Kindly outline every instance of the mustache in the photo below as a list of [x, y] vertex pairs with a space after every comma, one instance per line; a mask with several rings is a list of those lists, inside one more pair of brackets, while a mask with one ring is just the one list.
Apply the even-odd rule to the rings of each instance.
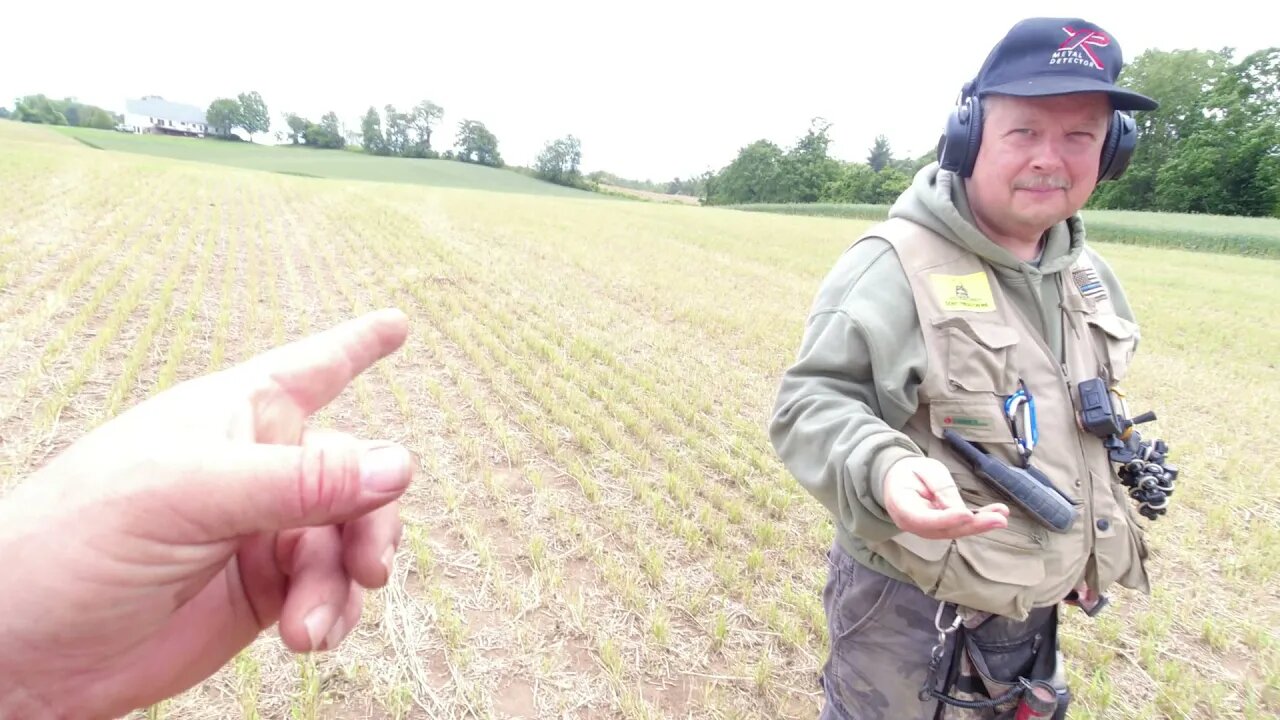
[[1051, 189], [1069, 189], [1071, 185], [1068, 179], [1060, 176], [1037, 176], [1032, 178], [1017, 180], [1014, 183], [1014, 189], [1021, 189], [1040, 190]]

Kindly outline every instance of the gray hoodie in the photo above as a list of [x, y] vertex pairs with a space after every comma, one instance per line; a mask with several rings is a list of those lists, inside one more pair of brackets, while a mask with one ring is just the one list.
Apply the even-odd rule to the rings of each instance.
[[[927, 371], [925, 346], [908, 281], [894, 251], [885, 239], [867, 238], [844, 252], [818, 287], [796, 359], [782, 377], [769, 428], [771, 441], [780, 458], [799, 483], [833, 514], [837, 540], [855, 559], [885, 574], [908, 582], [907, 578], [866, 549], [866, 540], [885, 540], [898, 532], [883, 507], [882, 482], [887, 469], [903, 456], [924, 454], [900, 430], [917, 409], [917, 390]], [[1061, 359], [1062, 331], [1058, 276], [1083, 252], [1088, 252], [1120, 315], [1135, 320], [1123, 291], [1111, 268], [1085, 242], [1085, 230], [1078, 215], [1054, 226], [1046, 234], [1038, 263], [1023, 262], [982, 234], [973, 222], [962, 179], [933, 163], [921, 170], [890, 210], [890, 216], [908, 219], [927, 227], [981, 257], [992, 269], [1006, 295], [1040, 332], [1048, 347]]]

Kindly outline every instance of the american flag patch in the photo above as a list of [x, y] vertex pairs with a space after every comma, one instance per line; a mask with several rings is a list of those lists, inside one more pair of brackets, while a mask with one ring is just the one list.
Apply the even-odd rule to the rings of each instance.
[[1083, 295], [1095, 300], [1101, 300], [1107, 298], [1108, 294], [1093, 268], [1082, 268], [1072, 272], [1073, 279], [1077, 287]]

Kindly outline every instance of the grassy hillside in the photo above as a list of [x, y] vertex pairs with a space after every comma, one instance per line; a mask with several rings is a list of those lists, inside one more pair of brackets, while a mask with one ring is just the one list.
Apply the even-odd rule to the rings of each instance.
[[52, 129], [98, 149], [225, 165], [301, 176], [408, 183], [445, 187], [470, 188], [502, 192], [577, 197], [599, 197], [592, 193], [544, 182], [507, 169], [499, 169], [453, 161], [381, 157], [346, 151], [320, 150], [298, 146], [281, 146], [154, 135], [137, 135], [97, 129], [73, 127], [57, 127]]
[[[1184, 249], [1259, 257], [1280, 258], [1280, 218], [1265, 218], [1104, 210], [1084, 210], [1083, 214], [1089, 238], [1094, 241], [1149, 246], [1177, 247]], [[871, 220], [884, 219], [889, 206], [860, 204], [814, 203], [810, 204], [750, 204], [727, 206], [732, 209], [747, 211]]]

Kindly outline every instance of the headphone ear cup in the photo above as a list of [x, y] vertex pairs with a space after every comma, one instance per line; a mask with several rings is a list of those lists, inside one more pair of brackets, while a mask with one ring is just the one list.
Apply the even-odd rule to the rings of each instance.
[[948, 116], [944, 133], [940, 140], [938, 155], [940, 168], [952, 172], [959, 172], [964, 159], [965, 137], [967, 133], [964, 124], [967, 118], [962, 117], [962, 109], [959, 105], [952, 108]]
[[1098, 182], [1118, 179], [1125, 172], [1131, 160], [1136, 147], [1137, 137], [1136, 123], [1130, 114], [1118, 110], [1113, 112], [1107, 135], [1104, 141], [1100, 158]]
[[980, 143], [982, 123], [980, 105], [976, 98], [968, 97], [953, 109], [948, 117], [945, 132], [940, 140], [938, 154], [940, 168], [967, 177], [971, 174]]
[[983, 125], [981, 103], [978, 97], [971, 97], [965, 102], [969, 109], [969, 118], [965, 158], [959, 173], [961, 177], [971, 177], [974, 168], [981, 144]]

